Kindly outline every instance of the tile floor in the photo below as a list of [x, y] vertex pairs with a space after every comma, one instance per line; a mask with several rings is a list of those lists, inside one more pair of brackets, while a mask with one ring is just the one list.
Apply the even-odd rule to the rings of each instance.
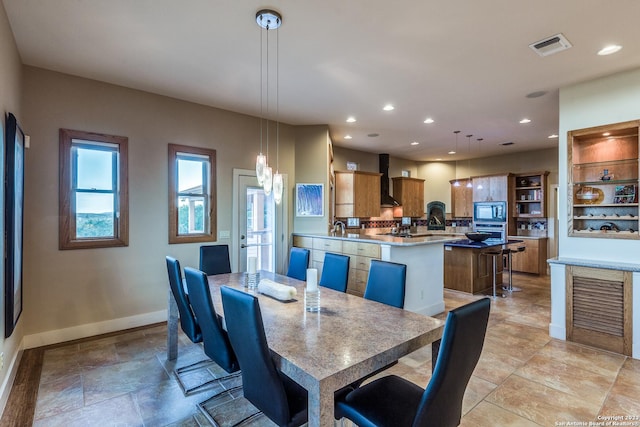
[[[468, 386], [464, 400], [462, 426], [558, 426], [562, 423], [598, 421], [599, 416], [640, 417], [640, 361], [616, 354], [549, 338], [548, 331], [550, 304], [549, 279], [514, 274], [514, 280], [524, 291], [514, 293], [511, 297], [494, 301], [482, 356]], [[165, 361], [166, 326], [155, 327], [45, 350], [34, 420], [34, 426], [211, 426], [195, 405], [221, 389], [217, 386], [185, 398], [172, 375], [173, 364]], [[406, 357], [388, 371], [404, 377], [424, 387], [430, 378], [430, 348], [426, 347]], [[178, 367], [203, 357], [200, 349], [181, 334]], [[444, 291], [447, 310], [477, 298], [452, 291]], [[254, 419], [251, 425], [271, 425], [265, 417]], [[196, 381], [208, 373], [201, 371], [186, 380]]]

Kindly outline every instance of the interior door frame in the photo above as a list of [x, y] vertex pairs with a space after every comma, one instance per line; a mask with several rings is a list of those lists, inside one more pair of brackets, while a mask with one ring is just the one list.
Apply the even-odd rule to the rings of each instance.
[[[275, 255], [275, 269], [278, 274], [283, 272], [288, 253], [289, 217], [289, 202], [288, 179], [287, 175], [283, 173], [283, 185], [284, 189], [281, 203], [276, 205], [276, 215], [274, 235]], [[231, 257], [231, 265], [232, 271], [239, 272], [240, 258], [241, 252], [239, 235], [240, 225], [239, 221], [240, 217], [239, 206], [240, 176], [256, 177], [256, 171], [252, 170], [233, 168], [232, 195], [232, 222], [231, 245], [231, 253], [235, 255]]]

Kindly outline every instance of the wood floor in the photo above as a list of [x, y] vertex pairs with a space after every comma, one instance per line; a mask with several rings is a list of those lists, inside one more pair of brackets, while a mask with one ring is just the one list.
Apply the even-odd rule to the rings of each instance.
[[[553, 426], [602, 421], [602, 417], [631, 417], [629, 425], [640, 425], [640, 361], [617, 354], [550, 338], [548, 332], [550, 305], [549, 278], [516, 274], [513, 281], [522, 291], [492, 302], [492, 311], [482, 356], [467, 388], [463, 404], [462, 426]], [[166, 325], [162, 324], [96, 338], [26, 351], [0, 425], [9, 426], [211, 426], [195, 405], [218, 391], [215, 387], [184, 398], [173, 376], [174, 363], [167, 362], [165, 355]], [[426, 347], [400, 360], [398, 364], [386, 372], [400, 375], [424, 387], [430, 379], [430, 347]], [[181, 336], [177, 366], [203, 358], [202, 350]], [[447, 311], [477, 298], [453, 291], [444, 291]], [[193, 375], [192, 382], [217, 373], [206, 370]], [[262, 417], [247, 425], [269, 425], [269, 421]]]

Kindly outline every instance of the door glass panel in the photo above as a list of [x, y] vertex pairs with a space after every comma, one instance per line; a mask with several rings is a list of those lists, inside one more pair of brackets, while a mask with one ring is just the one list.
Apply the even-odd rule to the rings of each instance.
[[274, 217], [274, 204], [272, 195], [266, 196], [263, 189], [259, 187], [247, 187], [246, 194], [246, 217], [247, 221], [246, 226], [246, 241], [247, 249], [246, 257], [257, 257], [257, 268], [269, 271], [274, 271], [274, 238], [273, 240], [275, 222]]

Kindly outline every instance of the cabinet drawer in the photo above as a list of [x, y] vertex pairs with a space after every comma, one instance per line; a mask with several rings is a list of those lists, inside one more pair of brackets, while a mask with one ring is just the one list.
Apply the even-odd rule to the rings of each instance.
[[314, 240], [310, 237], [302, 236], [293, 236], [293, 246], [298, 247], [311, 249], [313, 247], [312, 244], [312, 240]]
[[349, 254], [355, 255], [366, 256], [374, 258], [380, 258], [380, 245], [376, 244], [355, 242], [349, 241], [345, 241], [343, 244], [343, 249], [344, 253]]
[[322, 251], [341, 253], [342, 251], [342, 242], [339, 240], [329, 239], [313, 238], [313, 249], [324, 250]]
[[313, 262], [319, 262], [323, 264], [326, 251], [322, 250], [315, 249], [312, 251], [311, 258]]
[[363, 270], [368, 272], [372, 258], [370, 257], [360, 256], [356, 256], [352, 258], [353, 263], [354, 261], [353, 267], [358, 270]]

